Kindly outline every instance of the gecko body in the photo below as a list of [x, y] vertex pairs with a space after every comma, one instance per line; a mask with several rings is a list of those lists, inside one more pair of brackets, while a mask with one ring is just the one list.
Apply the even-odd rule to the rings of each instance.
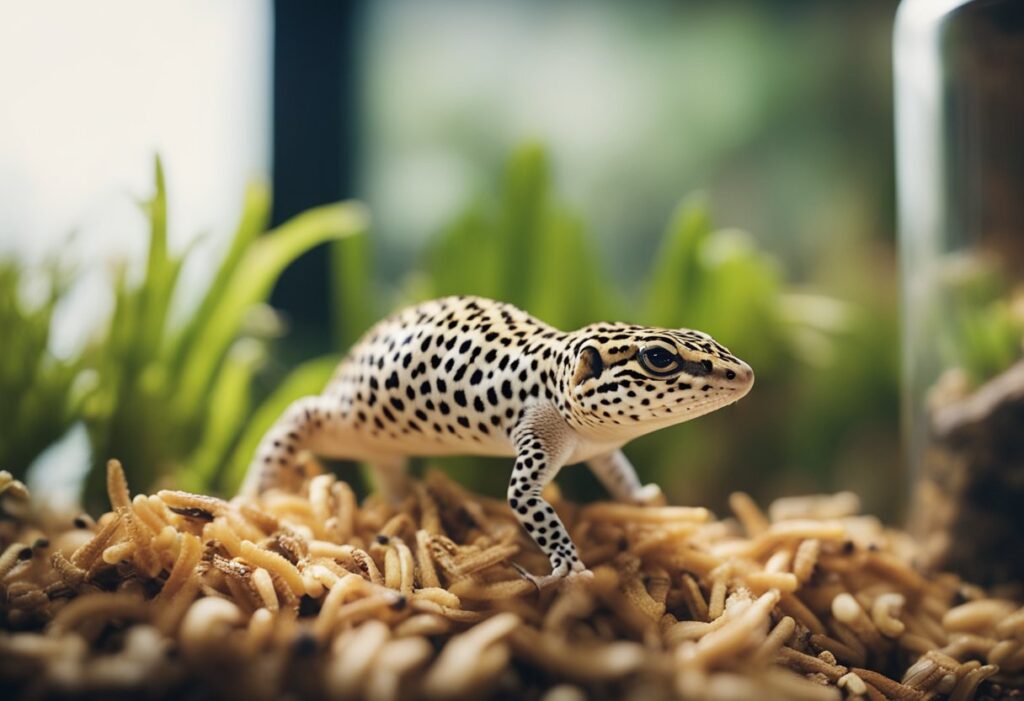
[[554, 328], [509, 304], [470, 296], [439, 299], [410, 307], [378, 323], [353, 347], [322, 394], [296, 400], [262, 440], [242, 488], [245, 494], [276, 488], [297, 491], [307, 478], [297, 457], [303, 449], [327, 457], [364, 461], [372, 464], [379, 489], [394, 495], [402, 490], [406, 457], [466, 454], [515, 457], [507, 494], [510, 508], [551, 562], [551, 575], [531, 578], [540, 585], [586, 570], [569, 535], [552, 507], [541, 496], [541, 490], [564, 465], [585, 461], [615, 499], [645, 503], [661, 494], [657, 485], [642, 485], [620, 448], [631, 439], [663, 427], [687, 421], [739, 400], [749, 391], [755, 378], [750, 367], [705, 333], [693, 330], [652, 328], [621, 323], [598, 323], [567, 333]]

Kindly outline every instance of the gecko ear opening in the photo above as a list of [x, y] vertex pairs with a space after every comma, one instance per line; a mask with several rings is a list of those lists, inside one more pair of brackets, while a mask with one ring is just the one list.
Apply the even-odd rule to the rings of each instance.
[[599, 378], [603, 371], [604, 367], [604, 363], [598, 350], [590, 346], [587, 346], [581, 349], [577, 358], [576, 369], [573, 378], [573, 385], [577, 386], [588, 379], [594, 378], [595, 379]]

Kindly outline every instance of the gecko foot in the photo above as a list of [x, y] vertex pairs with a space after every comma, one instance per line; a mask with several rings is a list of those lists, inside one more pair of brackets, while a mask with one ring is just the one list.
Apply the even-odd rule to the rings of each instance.
[[664, 495], [659, 485], [654, 483], [650, 483], [639, 488], [634, 491], [631, 496], [632, 501], [638, 505], [665, 505], [665, 500]]
[[538, 593], [548, 586], [580, 580], [593, 578], [593, 573], [589, 569], [583, 568], [570, 570], [568, 566], [563, 563], [560, 567], [554, 568], [550, 574], [542, 576], [534, 575], [518, 564], [513, 562], [511, 564], [523, 578], [532, 583], [537, 589]]

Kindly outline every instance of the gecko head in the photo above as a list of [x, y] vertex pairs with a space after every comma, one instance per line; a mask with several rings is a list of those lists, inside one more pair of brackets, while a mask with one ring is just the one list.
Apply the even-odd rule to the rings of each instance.
[[663, 329], [614, 324], [599, 324], [581, 329], [573, 360], [570, 404], [573, 423], [585, 431], [621, 437], [632, 437], [700, 416], [737, 401], [749, 392], [754, 382], [753, 369], [704, 332], [684, 329]]

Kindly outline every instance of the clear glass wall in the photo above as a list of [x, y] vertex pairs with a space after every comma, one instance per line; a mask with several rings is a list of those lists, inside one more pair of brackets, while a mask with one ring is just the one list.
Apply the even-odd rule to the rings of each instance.
[[1018, 536], [1024, 532], [1024, 365], [1021, 361], [1024, 332], [1024, 3], [1013, 0], [936, 1], [906, 0], [900, 6], [894, 38], [899, 219], [903, 291], [904, 412], [915, 492], [911, 524], [927, 545], [934, 564], [952, 567], [981, 582], [1024, 576], [1024, 558]]

